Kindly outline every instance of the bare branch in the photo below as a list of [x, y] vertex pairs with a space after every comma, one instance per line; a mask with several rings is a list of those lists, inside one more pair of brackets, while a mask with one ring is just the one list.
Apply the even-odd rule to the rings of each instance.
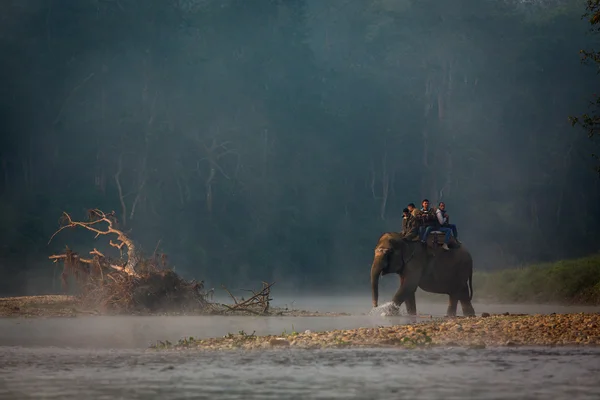
[[[275, 282], [272, 283], [262, 282], [263, 286], [262, 290], [258, 292], [251, 290], [245, 290], [252, 292], [253, 296], [246, 300], [238, 301], [225, 286], [221, 286], [231, 297], [234, 301], [234, 306], [223, 305], [228, 311], [242, 311], [258, 315], [262, 315], [267, 313], [269, 309], [271, 299], [270, 296], [270, 288]], [[256, 308], [258, 305], [260, 311], [253, 310], [252, 307]]]
[[[137, 262], [136, 248], [134, 243], [121, 230], [114, 228], [114, 212], [107, 214], [97, 209], [89, 211], [92, 221], [86, 222], [74, 221], [68, 213], [63, 213], [65, 224], [56, 231], [51, 237], [48, 243], [48, 245], [58, 233], [67, 228], [71, 228], [79, 226], [96, 233], [95, 239], [101, 235], [113, 234], [117, 236], [117, 240], [121, 243], [115, 243], [110, 239], [110, 245], [120, 250], [125, 246], [127, 249], [128, 259], [126, 265], [122, 267], [123, 271], [132, 276], [138, 276], [135, 269]], [[94, 226], [103, 222], [108, 225], [106, 230], [100, 230]], [[97, 250], [93, 249], [98, 253]]]
[[122, 154], [120, 154], [118, 160], [118, 170], [114, 176], [116, 184], [118, 191], [119, 198], [122, 209], [122, 219], [123, 226], [126, 226], [127, 208], [124, 199], [122, 187], [120, 180], [120, 176], [122, 172]]

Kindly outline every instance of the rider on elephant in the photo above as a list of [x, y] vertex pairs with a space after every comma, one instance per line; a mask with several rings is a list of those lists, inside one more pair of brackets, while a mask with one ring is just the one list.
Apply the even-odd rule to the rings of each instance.
[[444, 242], [447, 244], [450, 238], [450, 233], [453, 235], [457, 243], [459, 244], [463, 243], [459, 241], [457, 231], [456, 225], [449, 222], [449, 216], [446, 211], [445, 203], [440, 201], [436, 214], [440, 226], [439, 230], [445, 233], [445, 238]]
[[419, 229], [419, 233], [420, 239], [422, 243], [426, 243], [427, 238], [430, 232], [438, 227], [439, 224], [434, 209], [429, 207], [429, 200], [425, 198], [422, 202], [422, 207], [419, 211], [420, 215], [419, 218], [421, 223]]
[[401, 232], [403, 236], [408, 232], [408, 228], [410, 213], [408, 209], [409, 208], [405, 208], [404, 207], [403, 212], [402, 230]]
[[407, 208], [412, 216], [416, 218], [418, 218], [420, 214], [420, 212], [416, 207], [414, 203], [409, 203], [407, 206]]
[[[414, 217], [409, 209], [410, 208], [404, 208], [403, 213], [402, 232], [401, 232], [403, 239], [409, 241], [413, 241], [418, 238], [418, 227], [419, 227], [417, 218]], [[413, 210], [414, 209], [414, 205], [412, 205]], [[412, 203], [408, 205], [410, 207]]]

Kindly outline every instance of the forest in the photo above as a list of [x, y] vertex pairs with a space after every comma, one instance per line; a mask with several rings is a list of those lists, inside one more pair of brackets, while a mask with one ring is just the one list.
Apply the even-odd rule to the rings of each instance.
[[256, 0], [8, 0], [0, 4], [0, 88], [0, 296], [57, 290], [54, 267], [48, 256], [68, 247], [84, 252], [103, 243], [88, 231], [73, 231], [48, 242], [64, 211], [81, 220], [89, 209], [114, 210], [121, 226], [150, 253], [158, 247], [182, 275], [204, 280], [211, 287], [273, 281], [286, 290], [331, 291], [355, 287], [368, 292], [369, 267], [379, 234], [401, 229], [402, 210], [409, 202], [444, 201], [462, 240], [474, 256], [476, 270], [485, 271], [594, 254], [600, 247], [600, 188], [597, 135], [568, 118], [586, 113], [599, 84], [596, 66], [582, 63], [580, 50], [600, 49], [593, 23], [583, 14], [595, 1], [575, 0]]

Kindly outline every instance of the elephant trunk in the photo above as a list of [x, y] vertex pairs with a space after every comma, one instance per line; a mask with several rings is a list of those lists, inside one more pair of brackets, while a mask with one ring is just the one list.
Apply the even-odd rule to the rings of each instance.
[[385, 266], [386, 259], [385, 254], [380, 253], [375, 256], [371, 269], [371, 279], [372, 299], [373, 307], [377, 307], [378, 303], [378, 290], [379, 278]]

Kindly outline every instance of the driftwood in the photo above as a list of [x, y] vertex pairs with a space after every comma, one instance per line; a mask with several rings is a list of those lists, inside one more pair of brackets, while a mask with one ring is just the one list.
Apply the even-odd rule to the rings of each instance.
[[[117, 265], [109, 264], [108, 266], [132, 276], [137, 276], [136, 267], [139, 260], [136, 247], [132, 240], [124, 233], [120, 230], [115, 228], [117, 222], [113, 212], [107, 214], [97, 209], [93, 209], [88, 212], [90, 221], [86, 222], [74, 221], [68, 213], [64, 212], [62, 220], [63, 224], [51, 237], [48, 243], [49, 244], [55, 236], [63, 230], [68, 228], [81, 227], [96, 233], [95, 239], [102, 235], [115, 234], [119, 243], [115, 243], [111, 238], [109, 244], [120, 250], [125, 246], [127, 250], [127, 262], [123, 265]], [[60, 255], [56, 255], [50, 256], [50, 259], [66, 259], [67, 253]], [[108, 225], [105, 230], [98, 229], [97, 225], [104, 222]], [[104, 257], [101, 253], [94, 249], [92, 253]], [[80, 262], [87, 263], [91, 263], [91, 260], [84, 259]]]
[[113, 260], [95, 247], [89, 253], [89, 257], [82, 257], [67, 247], [63, 254], [54, 254], [48, 257], [55, 263], [62, 262], [64, 266], [61, 276], [63, 289], [69, 290], [68, 279], [75, 278], [79, 298], [82, 304], [117, 312], [186, 312], [216, 314], [223, 314], [235, 312], [263, 315], [269, 314], [271, 284], [264, 282], [261, 290], [257, 292], [248, 289], [253, 295], [246, 300], [238, 300], [227, 288], [223, 287], [234, 301], [233, 305], [220, 304], [207, 300], [214, 295], [214, 289], [204, 292], [204, 281], [187, 281], [178, 276], [174, 271], [168, 268], [166, 255], [157, 253], [159, 241], [151, 258], [144, 258], [134, 242], [120, 229], [114, 212], [105, 213], [97, 209], [88, 211], [89, 221], [76, 221], [68, 213], [63, 213], [62, 225], [51, 237], [48, 243], [59, 233], [65, 229], [79, 227], [95, 233], [95, 238], [104, 235], [116, 235], [116, 243], [111, 239], [109, 245], [120, 250], [126, 249], [126, 259]]
[[221, 287], [231, 296], [235, 304], [230, 306], [223, 304], [227, 311], [236, 312], [245, 312], [258, 315], [264, 315], [269, 313], [270, 301], [274, 300], [270, 298], [270, 288], [276, 282], [270, 283], [262, 282], [263, 286], [261, 291], [257, 292], [251, 290], [243, 289], [246, 291], [252, 292], [252, 296], [246, 300], [239, 300], [224, 286]]
[[62, 225], [52, 236], [49, 242], [61, 231], [68, 228], [80, 227], [95, 233], [97, 237], [111, 234], [116, 236], [116, 241], [110, 240], [110, 245], [120, 250], [126, 249], [127, 259], [112, 260], [96, 248], [89, 252], [90, 257], [82, 257], [67, 247], [64, 253], [48, 256], [55, 262], [63, 262], [64, 266], [61, 277], [64, 290], [68, 289], [68, 278], [73, 277], [78, 285], [80, 302], [114, 311], [126, 312], [143, 311], [203, 311], [212, 308], [206, 297], [211, 293], [204, 293], [204, 281], [185, 281], [167, 266], [167, 255], [157, 253], [156, 248], [151, 258], [144, 258], [133, 241], [122, 230], [118, 229], [118, 224], [113, 212], [107, 214], [99, 210], [89, 210], [89, 222], [75, 221], [67, 212], [63, 214]]

